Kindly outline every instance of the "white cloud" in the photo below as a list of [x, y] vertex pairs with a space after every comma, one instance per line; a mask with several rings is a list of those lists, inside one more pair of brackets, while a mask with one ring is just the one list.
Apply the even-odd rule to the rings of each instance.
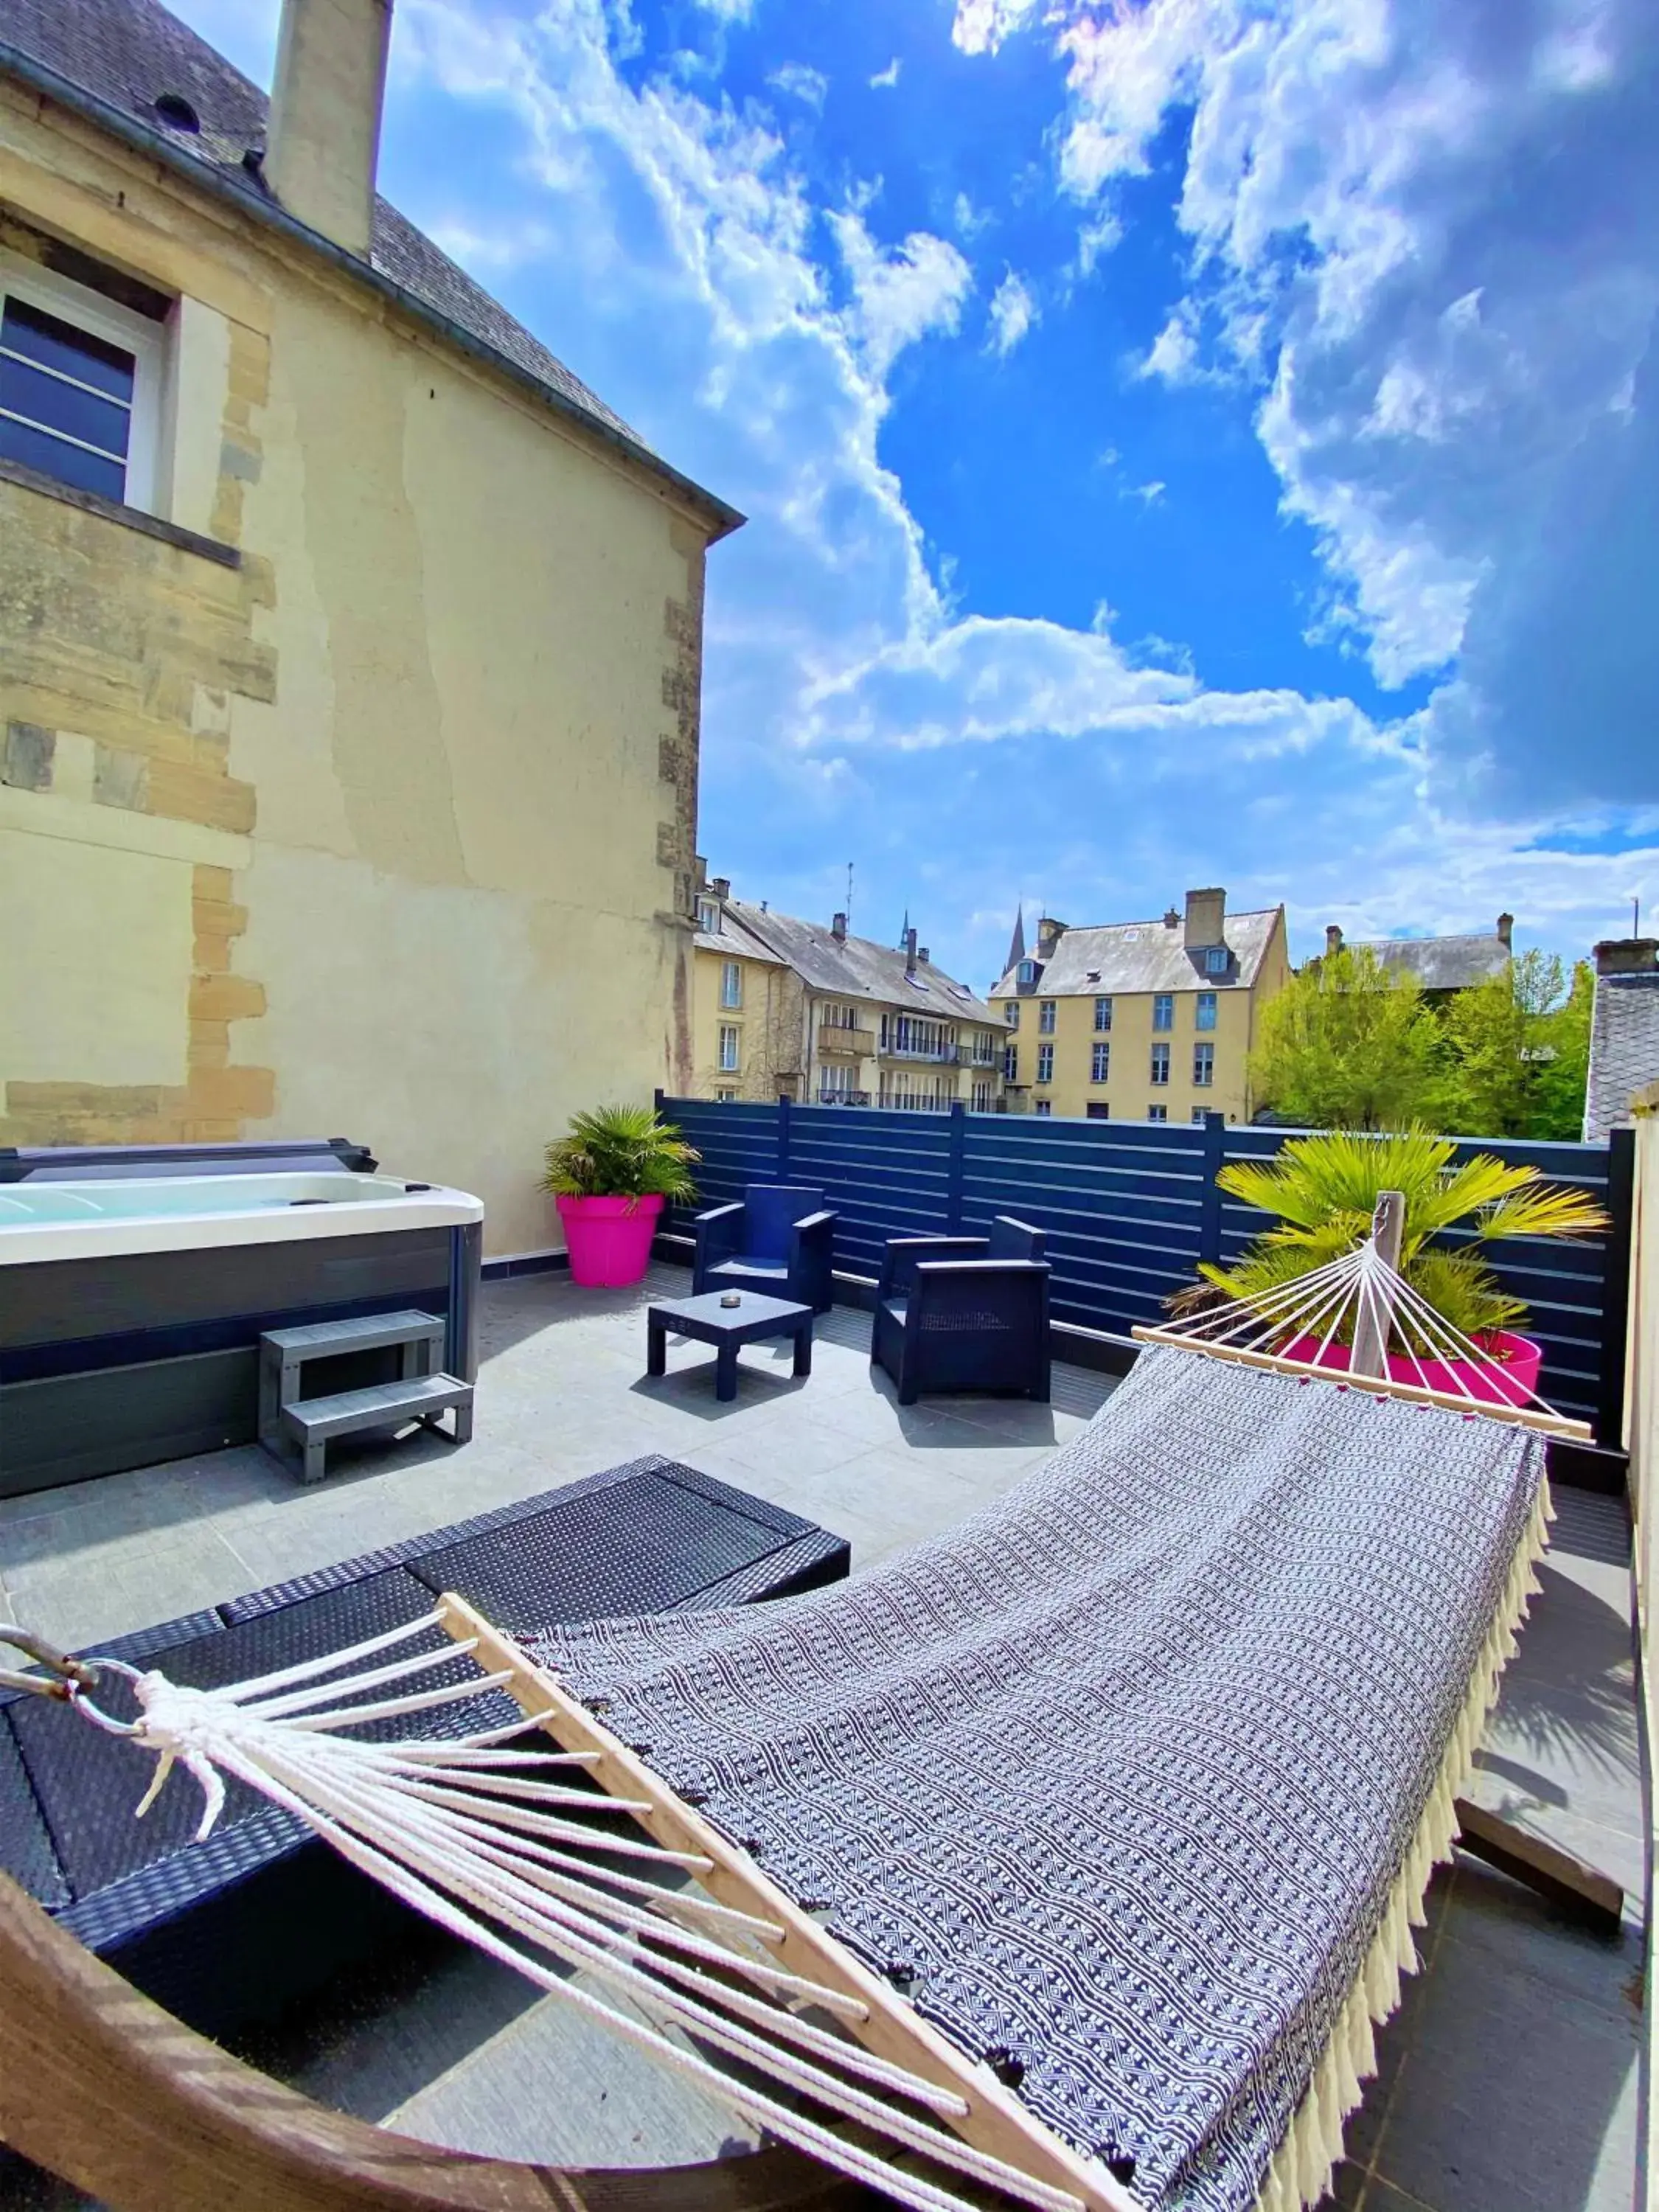
[[853, 304], [848, 321], [873, 375], [882, 379], [900, 351], [931, 331], [953, 332], [958, 328], [962, 307], [972, 287], [972, 271], [962, 254], [948, 241], [926, 233], [912, 233], [898, 246], [886, 250], [876, 246], [860, 213], [849, 210], [830, 217], [852, 290]]
[[871, 89], [896, 88], [899, 82], [902, 64], [899, 58], [895, 57], [884, 70], [869, 77], [868, 84]]
[[1005, 40], [1037, 13], [1042, 0], [957, 0], [952, 27], [952, 40], [958, 49], [968, 54], [994, 53]]
[[952, 224], [960, 237], [969, 240], [990, 226], [995, 218], [989, 211], [978, 209], [966, 192], [959, 191], [955, 197], [952, 213]]
[[792, 62], [784, 64], [769, 74], [766, 82], [769, 85], [817, 111], [822, 110], [829, 88], [829, 80], [822, 72], [805, 64]]
[[1162, 480], [1154, 479], [1128, 488], [1128, 495], [1139, 499], [1145, 507], [1162, 503], [1167, 490], [1167, 484]]
[[[1213, 313], [1216, 345], [1262, 386], [1258, 428], [1290, 513], [1313, 528], [1334, 585], [1325, 628], [1346, 626], [1386, 684], [1457, 669], [1424, 730], [1439, 772], [1491, 797], [1659, 797], [1659, 633], [1635, 580], [1659, 560], [1659, 376], [1652, 348], [1659, 298], [1659, 123], [1651, 88], [1659, 58], [1659, 16], [1645, 0], [1153, 0], [1105, 11], [1083, 0], [1046, 0], [1040, 24], [1069, 70], [1059, 166], [1089, 225], [1115, 219], [1115, 183], [1146, 173], [1152, 143], [1176, 108], [1192, 114], [1177, 214], [1191, 245], [1193, 286], [1152, 343], [1140, 372], [1178, 386], [1202, 375], [1199, 316]], [[960, 0], [955, 36], [965, 51], [987, 53], [1038, 15], [1019, 0]]]
[[1198, 373], [1197, 343], [1189, 317], [1178, 309], [1170, 316], [1135, 372], [1139, 376], [1177, 385], [1194, 380]]
[[1041, 315], [1030, 285], [1020, 276], [1010, 269], [1006, 272], [989, 303], [988, 315], [991, 329], [989, 349], [1004, 358], [1019, 344]]

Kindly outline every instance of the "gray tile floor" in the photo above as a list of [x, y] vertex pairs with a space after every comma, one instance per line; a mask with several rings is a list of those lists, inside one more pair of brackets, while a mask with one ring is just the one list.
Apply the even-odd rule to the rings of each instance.
[[[1058, 1367], [1052, 1407], [969, 1396], [902, 1409], [866, 1364], [867, 1319], [841, 1309], [820, 1322], [811, 1382], [793, 1379], [787, 1344], [744, 1351], [736, 1403], [716, 1403], [708, 1347], [671, 1344], [667, 1376], [645, 1378], [643, 1308], [652, 1291], [684, 1295], [685, 1276], [666, 1269], [639, 1292], [577, 1292], [559, 1278], [524, 1278], [486, 1289], [476, 1440], [462, 1452], [426, 1436], [387, 1449], [343, 1449], [327, 1483], [306, 1492], [257, 1450], [232, 1451], [0, 1504], [0, 1608], [69, 1644], [84, 1644], [448, 1522], [653, 1449], [670, 1453], [849, 1536], [858, 1572], [892, 1549], [950, 1525], [1085, 1425], [1110, 1389], [1106, 1377]], [[1352, 2212], [1629, 2212], [1634, 2184], [1640, 1932], [1632, 1913], [1620, 1943], [1599, 1942], [1502, 1876], [1462, 1857], [1436, 1881], [1421, 1972], [1380, 2042], [1381, 2072], [1353, 2122], [1333, 2203]], [[740, 2134], [724, 2115], [569, 2025], [568, 2011], [469, 1954], [418, 1948], [250, 2055], [340, 2106], [462, 2148], [603, 2163], [713, 2154]], [[1565, 1493], [1552, 1559], [1484, 1753], [1478, 1795], [1589, 1859], [1639, 1898], [1642, 1867], [1625, 1531], [1617, 1502]], [[64, 2207], [82, 2200], [5, 2166], [0, 2153], [0, 2209]]]

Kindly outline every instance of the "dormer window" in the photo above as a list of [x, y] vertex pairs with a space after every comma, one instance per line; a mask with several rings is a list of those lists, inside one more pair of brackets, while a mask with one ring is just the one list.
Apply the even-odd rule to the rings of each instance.
[[715, 902], [711, 899], [699, 898], [697, 904], [697, 922], [699, 929], [708, 934], [719, 933], [719, 911]]
[[1224, 945], [1208, 948], [1205, 954], [1205, 969], [1207, 974], [1218, 976], [1226, 974], [1230, 962], [1229, 949]]
[[1023, 987], [1029, 987], [1035, 982], [1037, 970], [1036, 961], [1028, 958], [1020, 962], [1017, 970], [1017, 982]]

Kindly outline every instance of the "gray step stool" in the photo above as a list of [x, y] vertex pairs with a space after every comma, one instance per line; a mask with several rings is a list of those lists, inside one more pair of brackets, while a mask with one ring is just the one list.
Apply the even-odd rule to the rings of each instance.
[[[325, 1446], [331, 1438], [372, 1430], [394, 1428], [413, 1420], [432, 1427], [446, 1411], [453, 1415], [453, 1440], [459, 1445], [471, 1440], [474, 1387], [438, 1369], [447, 1326], [441, 1317], [411, 1310], [268, 1331], [260, 1339], [258, 1434], [261, 1445], [298, 1472], [301, 1481], [310, 1484], [324, 1478]], [[304, 1369], [307, 1361], [387, 1348], [399, 1351], [400, 1376], [394, 1381], [307, 1399], [301, 1395]]]

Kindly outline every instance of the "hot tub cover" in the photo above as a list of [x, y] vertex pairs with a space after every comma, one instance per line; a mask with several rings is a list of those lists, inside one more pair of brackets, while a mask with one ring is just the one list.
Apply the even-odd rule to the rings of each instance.
[[1451, 1834], [1450, 1792], [1468, 1759], [1541, 1543], [1543, 1442], [1522, 1430], [1163, 1350], [1146, 1353], [1089, 1428], [971, 1521], [850, 1583], [760, 1610], [607, 1621], [529, 1638], [531, 1648], [801, 1904], [827, 1907], [830, 1925], [969, 2053], [997, 2056], [1029, 2106], [1073, 2145], [1109, 2159], [1140, 2202], [1165, 2212], [1231, 2212], [1315, 2193], [1370, 2057], [1370, 2021], [1389, 2010], [1412, 1949], [1405, 1917]]

